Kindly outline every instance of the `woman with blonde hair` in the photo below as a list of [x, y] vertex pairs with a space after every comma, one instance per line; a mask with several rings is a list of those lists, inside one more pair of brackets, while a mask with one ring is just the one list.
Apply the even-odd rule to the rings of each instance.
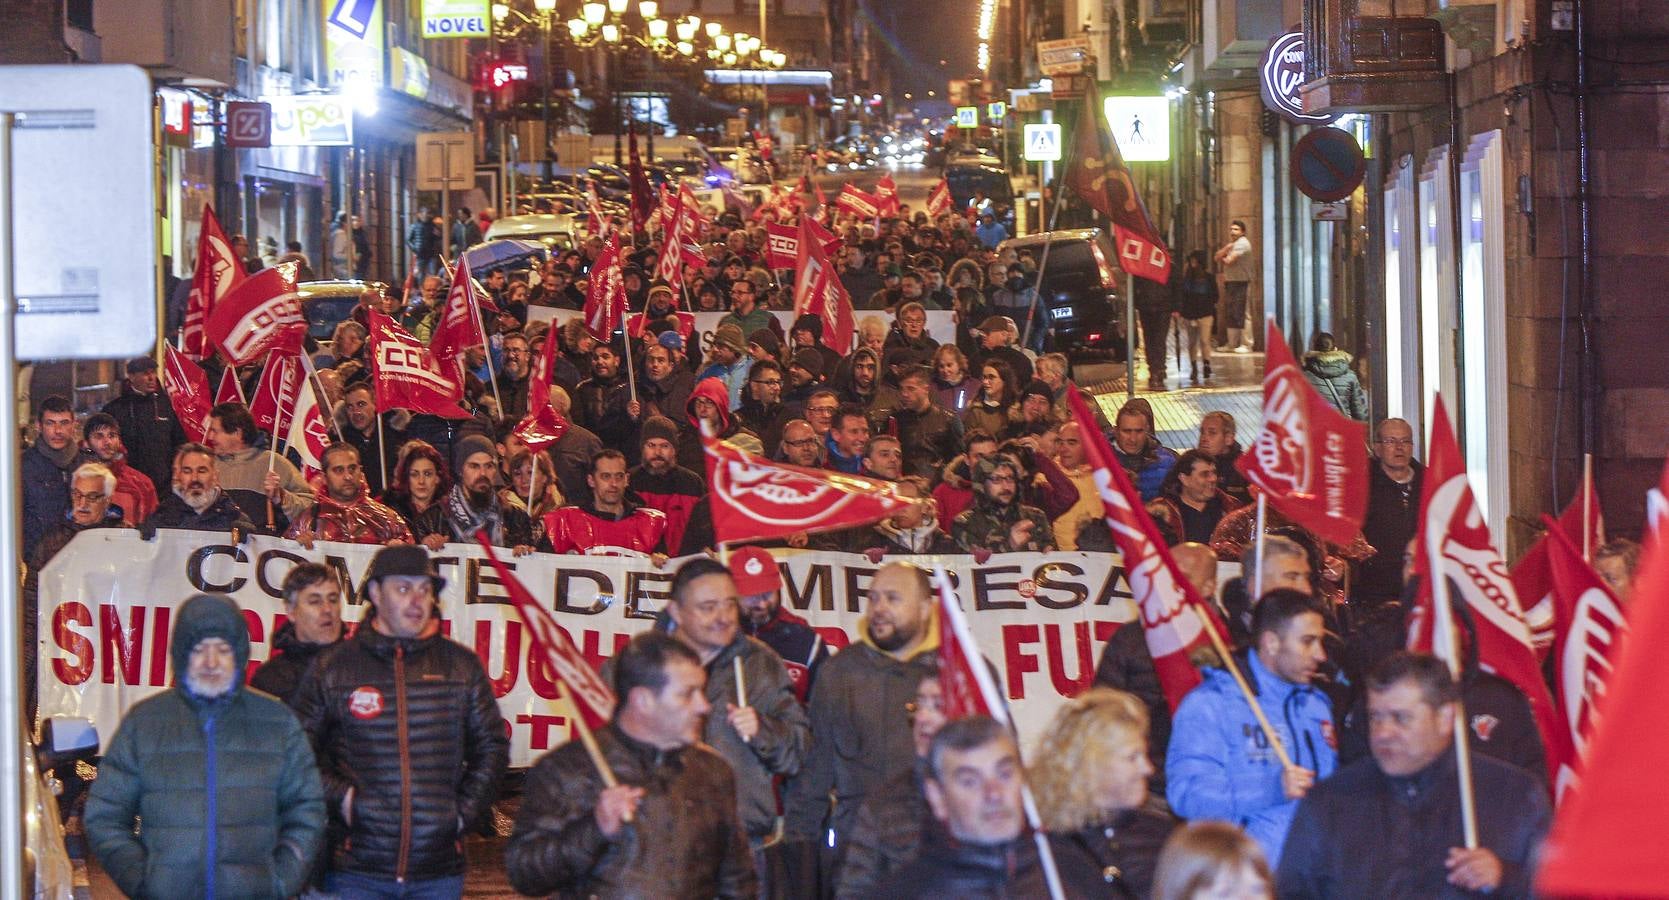
[[1148, 754], [1148, 714], [1143, 703], [1131, 694], [1109, 688], [1094, 688], [1069, 701], [1056, 714], [1033, 756], [1036, 760], [1028, 775], [1044, 825], [1057, 845], [1070, 845], [1094, 860], [1109, 888], [1108, 896], [1138, 900], [1148, 897], [1159, 849], [1177, 825], [1175, 818], [1148, 802], [1148, 780], [1155, 770]]
[[1266, 900], [1273, 897], [1271, 875], [1263, 853], [1256, 841], [1234, 826], [1221, 822], [1201, 821], [1179, 828], [1164, 845], [1154, 877], [1153, 900]]

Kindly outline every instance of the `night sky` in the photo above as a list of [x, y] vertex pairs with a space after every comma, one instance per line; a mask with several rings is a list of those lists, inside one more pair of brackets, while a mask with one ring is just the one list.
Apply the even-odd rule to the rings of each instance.
[[[923, 99], [930, 89], [943, 98], [947, 81], [952, 78], [966, 78], [974, 71], [977, 40], [975, 32], [979, 0], [918, 0], [911, 2], [896, 0], [867, 0], [866, 4], [874, 13], [881, 40], [879, 45], [891, 54], [895, 100], [902, 102], [902, 93], [909, 92]], [[948, 65], [940, 67], [940, 59], [947, 61]]]

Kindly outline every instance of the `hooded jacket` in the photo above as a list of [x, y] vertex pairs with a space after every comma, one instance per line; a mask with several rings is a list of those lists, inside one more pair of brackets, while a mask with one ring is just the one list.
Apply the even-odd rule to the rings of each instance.
[[709, 377], [698, 382], [686, 402], [684, 419], [690, 427], [680, 430], [677, 457], [679, 465], [699, 473], [707, 473], [706, 458], [701, 439], [701, 424], [695, 413], [695, 400], [705, 398], [717, 407], [720, 426], [718, 438], [729, 442], [755, 455], [763, 455], [763, 446], [757, 435], [743, 426], [730, 410], [727, 389], [721, 379]]
[[[994, 457], [982, 460], [974, 466], [971, 482], [973, 494], [972, 507], [959, 514], [952, 525], [951, 535], [958, 545], [969, 552], [981, 549], [997, 552], [1047, 552], [1055, 549], [1053, 530], [1043, 511], [1020, 502], [1020, 481], [1025, 478], [1022, 468], [1008, 459]], [[1000, 468], [1008, 468], [1016, 477], [1015, 499], [1005, 504], [991, 498], [985, 488], [985, 481]], [[1022, 521], [1030, 521], [1033, 526], [1030, 537], [1023, 545], [1014, 545], [1011, 540], [1011, 529]]]
[[[1173, 810], [1182, 818], [1219, 820], [1238, 826], [1259, 843], [1273, 866], [1280, 860], [1288, 829], [1299, 802], [1284, 797], [1281, 763], [1231, 675], [1222, 668], [1206, 668], [1203, 682], [1182, 699], [1174, 717], [1166, 764], [1167, 798]], [[1264, 667], [1256, 652], [1238, 654], [1242, 673], [1256, 695], [1260, 707], [1282, 742], [1294, 764], [1313, 771], [1318, 782], [1336, 769], [1337, 755], [1331, 705], [1325, 694], [1313, 686], [1288, 683]]]
[[645, 792], [632, 821], [612, 839], [603, 834], [595, 820], [595, 805], [604, 785], [580, 741], [570, 741], [540, 758], [527, 775], [525, 793], [512, 836], [504, 850], [504, 867], [511, 885], [524, 895], [568, 898], [698, 900], [751, 898], [757, 895], [757, 878], [737, 808], [735, 778], [729, 765], [712, 749], [701, 743], [664, 751], [633, 739], [613, 725], [596, 732], [597, 746], [621, 784], [641, 787]]
[[[459, 875], [464, 871], [461, 838], [488, 810], [508, 761], [508, 737], [492, 687], [475, 652], [435, 632], [410, 640], [381, 634], [374, 626], [374, 606], [353, 636], [323, 651], [305, 675], [292, 702], [316, 754], [331, 819], [348, 837], [335, 851], [333, 869], [378, 878], [420, 880]], [[342, 803], [352, 793], [352, 822], [343, 822]]]
[[[811, 694], [810, 719], [814, 739], [799, 776], [794, 779], [785, 798], [787, 833], [807, 840], [820, 840], [827, 826], [835, 829], [837, 850], [854, 825], [862, 800], [891, 780], [911, 771], [915, 758], [910, 722], [903, 713], [914, 700], [920, 680], [937, 672], [938, 618], [930, 615], [921, 644], [907, 659], [881, 649], [870, 640], [867, 618], [858, 623], [859, 640], [840, 651], [822, 665]], [[836, 803], [831, 817], [829, 797], [832, 790]]]
[[901, 407], [891, 413], [891, 430], [899, 438], [903, 458], [905, 474], [925, 477], [931, 481], [937, 479], [944, 464], [960, 452], [963, 441], [963, 424], [957, 416], [936, 405], [930, 405], [926, 411], [920, 413]]
[[1113, 448], [1118, 462], [1125, 470], [1138, 490], [1144, 503], [1154, 500], [1159, 494], [1166, 477], [1177, 462], [1178, 456], [1176, 452], [1159, 444], [1155, 438], [1149, 436], [1147, 444], [1140, 454], [1127, 454], [1114, 443]]
[[1341, 413], [1357, 421], [1366, 421], [1368, 414], [1367, 398], [1356, 374], [1351, 368], [1353, 357], [1348, 352], [1336, 349], [1329, 351], [1310, 351], [1304, 355], [1303, 374], [1317, 392]]
[[[125, 895], [136, 898], [251, 897], [285, 898], [300, 893], [323, 839], [325, 814], [319, 777], [305, 736], [290, 710], [270, 695], [247, 689], [235, 674], [229, 693], [212, 699], [196, 696], [182, 683], [138, 703], [128, 711], [105, 753], [90, 793], [83, 823], [95, 857]], [[248, 631], [238, 606], [225, 596], [199, 594], [178, 608], [169, 651], [177, 677], [189, 670], [191, 652], [204, 638], [220, 637], [232, 647], [235, 673], [243, 673], [249, 658]]]
[[629, 491], [640, 499], [645, 506], [663, 513], [666, 519], [665, 545], [670, 552], [677, 552], [682, 545], [683, 536], [695, 506], [705, 492], [704, 480], [693, 471], [677, 465], [664, 474], [652, 473], [646, 465], [641, 464], [631, 470], [628, 483]]

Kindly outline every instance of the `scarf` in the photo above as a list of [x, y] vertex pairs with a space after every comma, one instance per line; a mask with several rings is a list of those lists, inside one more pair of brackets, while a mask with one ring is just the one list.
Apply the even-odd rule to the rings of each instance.
[[81, 447], [74, 441], [69, 441], [61, 450], [54, 450], [49, 447], [44, 440], [38, 440], [32, 447], [60, 470], [67, 471], [73, 468], [81, 454]]
[[930, 517], [920, 525], [911, 529], [903, 529], [894, 527], [889, 520], [883, 520], [876, 525], [877, 531], [895, 543], [915, 553], [924, 553], [931, 543], [939, 524]]
[[475, 532], [485, 527], [492, 543], [497, 546], [502, 546], [504, 534], [503, 514], [495, 493], [490, 494], [488, 505], [484, 510], [476, 510], [470, 503], [468, 493], [461, 484], [455, 484], [445, 498], [444, 507], [447, 521], [455, 540], [462, 542], [472, 540]]

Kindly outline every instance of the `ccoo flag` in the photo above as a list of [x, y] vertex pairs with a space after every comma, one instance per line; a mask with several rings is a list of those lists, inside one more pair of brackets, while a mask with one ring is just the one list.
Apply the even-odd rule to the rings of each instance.
[[197, 253], [186, 312], [181, 333], [181, 349], [191, 359], [200, 360], [212, 354], [213, 348], [205, 339], [205, 323], [219, 301], [248, 277], [243, 266], [223, 232], [211, 206], [205, 203], [199, 234]]
[[1235, 462], [1236, 469], [1269, 497], [1269, 501], [1288, 517], [1333, 544], [1348, 545], [1354, 541], [1364, 520], [1370, 485], [1364, 424], [1346, 417], [1314, 391], [1271, 318], [1266, 325], [1266, 360], [1262, 425], [1250, 449]]
[[1172, 264], [1170, 253], [1149, 215], [1123, 158], [1101, 112], [1103, 106], [1093, 82], [1085, 92], [1075, 130], [1071, 162], [1065, 174], [1066, 184], [1092, 208], [1111, 219], [1120, 267], [1129, 273], [1161, 284], [1168, 283]]

